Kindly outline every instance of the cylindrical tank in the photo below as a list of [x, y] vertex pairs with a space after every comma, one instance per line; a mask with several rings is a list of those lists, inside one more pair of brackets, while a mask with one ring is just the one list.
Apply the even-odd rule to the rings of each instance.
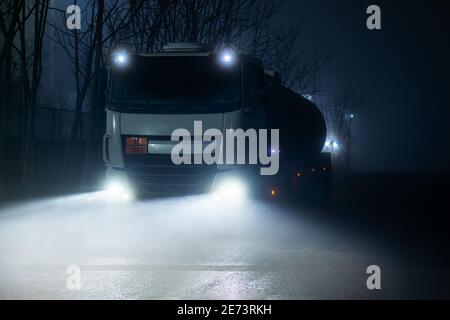
[[322, 114], [315, 104], [281, 85], [276, 83], [267, 83], [265, 87], [266, 94], [267, 114], [268, 127], [274, 129], [280, 129], [280, 150], [284, 159], [294, 159], [298, 160], [308, 158], [317, 157], [322, 151], [327, 135], [326, 123]]

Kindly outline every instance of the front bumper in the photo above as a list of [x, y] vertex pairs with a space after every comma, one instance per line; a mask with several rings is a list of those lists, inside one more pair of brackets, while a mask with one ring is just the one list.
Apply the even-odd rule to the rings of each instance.
[[178, 195], [199, 194], [209, 192], [217, 170], [216, 166], [198, 165], [174, 165], [170, 159], [170, 155], [158, 154], [150, 155], [135, 155], [125, 157], [125, 169], [118, 169], [110, 167], [107, 170], [107, 179], [120, 179], [130, 185], [136, 194], [147, 195]]

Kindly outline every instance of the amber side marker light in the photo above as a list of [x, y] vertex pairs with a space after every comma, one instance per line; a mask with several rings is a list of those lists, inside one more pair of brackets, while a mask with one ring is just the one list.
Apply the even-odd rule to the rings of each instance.
[[148, 138], [146, 137], [127, 137], [126, 140], [126, 153], [129, 154], [147, 154], [148, 152]]
[[278, 194], [277, 190], [276, 189], [272, 189], [271, 191], [271, 195], [272, 197], [276, 197]]

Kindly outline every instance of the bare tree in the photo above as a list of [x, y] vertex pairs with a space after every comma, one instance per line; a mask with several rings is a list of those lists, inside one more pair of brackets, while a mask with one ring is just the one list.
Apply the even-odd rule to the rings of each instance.
[[98, 101], [100, 80], [105, 59], [113, 47], [119, 33], [129, 26], [132, 16], [132, 7], [136, 10], [141, 6], [134, 1], [114, 0], [110, 1], [98, 0], [89, 0], [84, 2], [84, 6], [81, 10], [82, 20], [82, 30], [68, 30], [65, 25], [65, 10], [53, 8], [59, 12], [59, 21], [50, 21], [53, 32], [52, 39], [57, 42], [66, 54], [74, 80], [75, 94], [75, 113], [71, 130], [70, 145], [66, 157], [65, 166], [70, 175], [72, 171], [74, 155], [79, 142], [82, 128], [82, 110], [89, 94], [91, 94], [89, 116], [88, 142], [86, 148], [86, 164], [89, 163], [97, 134], [98, 126], [98, 120], [97, 115], [99, 106]]
[[[48, 10], [49, 0], [37, 0], [33, 1], [25, 1], [21, 9], [19, 16], [19, 46], [15, 48], [19, 58], [21, 74], [21, 81], [23, 90], [24, 130], [23, 134], [24, 140], [22, 146], [20, 164], [22, 177], [21, 178], [22, 182], [26, 182], [32, 179], [33, 175], [34, 161], [35, 118], [38, 95], [43, 67], [43, 46]], [[30, 17], [29, 23], [27, 23], [28, 17]]]
[[320, 79], [320, 73], [332, 56], [329, 52], [322, 52], [307, 48], [301, 45], [301, 28], [298, 26], [287, 28], [282, 25], [272, 30], [269, 26], [264, 32], [259, 40], [255, 39], [254, 41], [260, 44], [259, 49], [252, 51], [252, 54], [261, 58], [267, 67], [280, 73], [284, 85], [302, 96], [306, 94], [313, 95], [321, 94], [325, 91]]
[[339, 141], [339, 146], [343, 167], [346, 171], [351, 169], [351, 148], [354, 141], [352, 134], [352, 122], [357, 115], [364, 106], [364, 103], [359, 95], [352, 89], [343, 89], [341, 92], [333, 96], [328, 104], [322, 106], [322, 110], [326, 118], [328, 127], [330, 131], [329, 134]]
[[162, 46], [170, 42], [195, 42], [209, 44], [216, 48], [221, 46], [234, 44], [237, 49], [250, 54], [262, 54], [263, 42], [268, 40], [267, 34], [262, 29], [266, 28], [269, 22], [278, 11], [284, 1], [277, 0], [262, 0], [258, 1], [242, 0], [225, 1], [221, 0], [142, 0], [137, 2], [142, 6], [137, 10], [133, 11], [134, 16], [129, 27], [124, 30], [117, 41], [123, 45], [131, 48], [138, 52], [153, 52], [161, 50]]
[[318, 95], [323, 94], [325, 90], [320, 74], [331, 57], [331, 54], [327, 53], [322, 53], [316, 50], [309, 50], [305, 48], [297, 48], [281, 57], [282, 64], [279, 68], [284, 84], [289, 88], [301, 95]]
[[[25, 3], [21, 1], [8, 1], [2, 0], [0, 3], [0, 41], [2, 44], [0, 55], [0, 167], [4, 168], [6, 155], [5, 148], [7, 136], [8, 118], [7, 120], [8, 111], [8, 107], [11, 101], [11, 95], [13, 72], [13, 54], [14, 44], [19, 28], [21, 22], [20, 19], [20, 14]], [[5, 169], [0, 171], [0, 193], [3, 186]]]
[[[84, 30], [80, 31], [76, 29], [69, 31], [65, 26], [65, 11], [60, 10], [60, 24], [54, 21], [49, 22], [53, 28], [54, 38], [57, 42], [62, 47], [69, 62], [70, 69], [74, 77], [75, 97], [75, 107], [74, 105], [75, 114], [72, 125], [70, 137], [72, 142], [78, 141], [82, 120], [82, 108], [88, 92], [92, 79], [92, 67], [94, 58], [95, 42], [97, 40], [96, 31], [94, 27], [96, 10], [96, 1], [88, 1], [82, 9], [81, 13], [83, 18], [82, 25], [86, 26]], [[72, 156], [73, 146], [69, 150], [69, 159]], [[77, 1], [75, 0], [73, 4], [77, 5]]]
[[109, 48], [111, 49], [118, 45], [130, 48], [136, 52], [140, 52], [144, 53], [157, 51], [160, 48], [158, 40], [162, 37], [161, 32], [163, 27], [163, 23], [167, 21], [165, 18], [169, 16], [169, 10], [172, 11], [175, 6], [175, 0], [137, 0], [132, 3], [129, 11], [131, 15], [127, 28], [121, 29], [120, 32], [110, 32], [116, 26], [112, 25], [111, 26], [108, 20], [106, 24], [110, 34], [114, 34], [115, 36], [111, 38], [108, 44]]
[[84, 170], [83, 168], [84, 180], [89, 173], [88, 169], [91, 162], [92, 154], [95, 143], [95, 136], [97, 120], [97, 104], [99, 93], [99, 87], [101, 74], [103, 50], [103, 32], [104, 24], [105, 4], [105, 0], [98, 0], [98, 4], [97, 15], [95, 24], [96, 28], [95, 35], [95, 43], [93, 67], [93, 76], [91, 106], [89, 113], [90, 117], [88, 140], [86, 148]]

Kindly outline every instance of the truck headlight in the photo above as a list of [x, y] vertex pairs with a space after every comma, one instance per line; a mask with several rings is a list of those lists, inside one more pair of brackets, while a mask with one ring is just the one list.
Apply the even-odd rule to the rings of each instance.
[[235, 178], [231, 178], [220, 182], [217, 188], [213, 193], [220, 199], [232, 200], [236, 200], [243, 199], [247, 194], [247, 188], [244, 182], [239, 179]]
[[106, 186], [106, 193], [108, 197], [112, 200], [119, 200], [128, 201], [132, 199], [133, 198], [133, 194], [131, 190], [131, 188], [127, 187], [127, 185], [118, 181], [110, 181]]

